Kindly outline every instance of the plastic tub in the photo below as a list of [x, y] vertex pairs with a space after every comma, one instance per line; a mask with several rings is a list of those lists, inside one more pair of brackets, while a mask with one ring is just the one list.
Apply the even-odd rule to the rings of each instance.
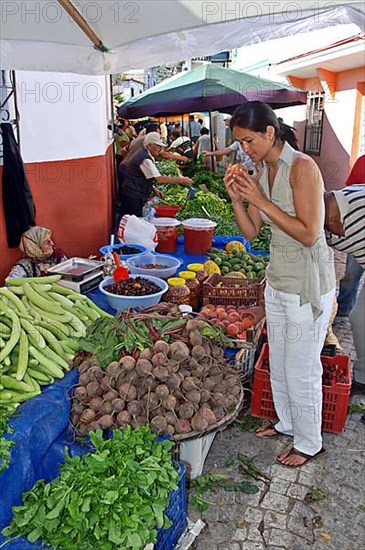
[[[110, 250], [110, 248], [112, 252], [117, 252], [120, 259], [125, 261], [128, 259], [147, 252], [146, 248], [140, 245], [128, 243], [129, 244], [116, 244], [111, 247], [109, 246], [111, 245], [106, 245], [100, 248], [99, 249], [100, 253], [103, 255], [107, 254]], [[121, 254], [120, 252], [123, 248], [124, 247], [132, 247], [138, 249], [138, 250], [139, 251], [134, 254]]]
[[[168, 289], [168, 285], [163, 279], [148, 275], [143, 275], [143, 277], [153, 282], [161, 288], [161, 291], [156, 293], [144, 296], [134, 296], [116, 295], [106, 291], [104, 288], [106, 285], [115, 283], [113, 277], [109, 277], [103, 280], [99, 285], [99, 289], [102, 294], [104, 294], [109, 305], [116, 310], [122, 310], [128, 308], [138, 308], [140, 309], [154, 305], [160, 302], [162, 296]], [[141, 275], [134, 274], [129, 277], [134, 278]]]
[[155, 218], [151, 221], [155, 226], [157, 230], [158, 242], [156, 249], [158, 252], [171, 253], [176, 252], [177, 248], [178, 233], [180, 222], [174, 218], [162, 217], [160, 218]]
[[[183, 263], [180, 259], [165, 255], [157, 254], [149, 252], [149, 253], [136, 256], [126, 261], [131, 274], [150, 275], [164, 279], [174, 276], [176, 272]], [[150, 264], [157, 264], [166, 265], [167, 267], [163, 269], [144, 269], [143, 266]]]
[[185, 252], [191, 254], [205, 254], [211, 250], [214, 232], [214, 230], [217, 224], [208, 219], [198, 218], [192, 218], [182, 222], [184, 229], [184, 234]]
[[155, 207], [154, 208], [158, 217], [170, 217], [174, 218], [179, 210], [180, 210], [180, 207], [176, 205], [165, 205], [157, 204], [153, 206]]

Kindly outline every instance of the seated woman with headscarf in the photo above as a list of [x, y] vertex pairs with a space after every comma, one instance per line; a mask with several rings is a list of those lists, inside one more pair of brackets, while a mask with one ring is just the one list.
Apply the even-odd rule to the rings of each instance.
[[52, 230], [43, 227], [35, 226], [23, 233], [20, 243], [19, 248], [23, 255], [12, 268], [7, 278], [18, 278], [35, 277], [47, 275], [47, 269], [67, 259], [62, 249], [56, 247], [51, 238]]

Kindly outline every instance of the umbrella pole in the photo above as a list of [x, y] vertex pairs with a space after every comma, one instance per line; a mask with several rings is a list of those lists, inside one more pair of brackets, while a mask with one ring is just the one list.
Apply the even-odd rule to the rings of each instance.
[[[191, 146], [193, 149], [194, 143], [192, 141], [191, 129], [190, 116], [190, 112], [188, 115], [188, 136], [190, 140]], [[197, 159], [194, 154], [194, 156], [193, 160], [195, 164], [196, 163]]]
[[[210, 141], [211, 151], [214, 151], [214, 143], [213, 130], [212, 117], [211, 110], [209, 110], [209, 116], [210, 136]], [[216, 172], [216, 168], [215, 157], [213, 156], [210, 158], [212, 159], [212, 163], [211, 168], [213, 172]]]

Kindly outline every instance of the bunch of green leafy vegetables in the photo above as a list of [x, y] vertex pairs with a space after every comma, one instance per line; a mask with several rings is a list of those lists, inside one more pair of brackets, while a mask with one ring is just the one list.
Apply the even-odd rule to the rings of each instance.
[[[85, 337], [78, 340], [82, 350], [93, 354], [101, 367], [105, 367], [113, 361], [118, 361], [122, 355], [130, 354], [136, 357], [143, 350], [148, 348], [152, 351], [156, 341], [163, 340], [169, 343], [175, 341], [188, 341], [186, 330], [187, 318], [180, 314], [176, 316], [168, 314], [169, 309], [167, 305], [165, 314], [136, 312], [126, 310], [113, 318], [100, 318], [88, 326]], [[203, 335], [223, 344], [227, 341], [223, 332], [217, 327], [206, 323], [200, 330]], [[165, 306], [161, 303], [160, 310]]]
[[163, 316], [159, 318], [141, 318], [117, 316], [113, 318], [101, 318], [97, 320], [92, 324], [88, 326], [85, 337], [79, 340], [80, 345], [84, 351], [91, 352], [96, 358], [101, 367], [106, 367], [111, 361], [117, 361], [124, 351], [130, 355], [148, 348], [153, 349], [154, 343], [161, 338], [168, 342], [174, 334], [176, 339], [179, 339], [179, 334], [186, 325], [187, 320], [182, 317], [179, 318]]
[[169, 527], [171, 523], [164, 513], [168, 504], [170, 492], [177, 489], [178, 473], [174, 467], [171, 457], [172, 441], [156, 442], [155, 436], [147, 426], [133, 430], [128, 426], [124, 431], [114, 431], [113, 439], [104, 440], [101, 431], [91, 432], [89, 436], [96, 452], [70, 458], [67, 454], [59, 476], [50, 482], [38, 481], [31, 490], [23, 494], [23, 504], [13, 508], [14, 514], [9, 526], [2, 531], [5, 536], [26, 536], [31, 543], [39, 539], [56, 549], [65, 550], [86, 550], [138, 550], [156, 541], [157, 528]]
[[4, 434], [12, 434], [12, 429], [8, 422], [13, 413], [5, 410], [0, 407], [0, 473], [9, 467], [11, 455], [11, 449], [15, 444], [13, 441], [8, 439], [4, 437], [3, 438]]
[[177, 164], [175, 160], [171, 159], [165, 159], [161, 160], [158, 160], [156, 163], [157, 168], [159, 171], [161, 175], [163, 175], [171, 177], [179, 177], [180, 175], [179, 169]]

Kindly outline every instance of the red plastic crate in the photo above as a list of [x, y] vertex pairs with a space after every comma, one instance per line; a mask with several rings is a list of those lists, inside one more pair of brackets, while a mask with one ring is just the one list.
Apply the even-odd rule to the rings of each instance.
[[[333, 357], [321, 356], [321, 361], [323, 366], [338, 365], [346, 370], [346, 383], [337, 383], [332, 386], [322, 386], [323, 394], [322, 421], [322, 430], [326, 432], [335, 433], [341, 433], [344, 428], [349, 403], [351, 383], [351, 361], [349, 356], [343, 355], [337, 355]], [[277, 419], [273, 403], [269, 367], [269, 347], [266, 342], [262, 348], [260, 355], [255, 365], [254, 370], [253, 391], [251, 403], [251, 411], [252, 415], [271, 420]]]

